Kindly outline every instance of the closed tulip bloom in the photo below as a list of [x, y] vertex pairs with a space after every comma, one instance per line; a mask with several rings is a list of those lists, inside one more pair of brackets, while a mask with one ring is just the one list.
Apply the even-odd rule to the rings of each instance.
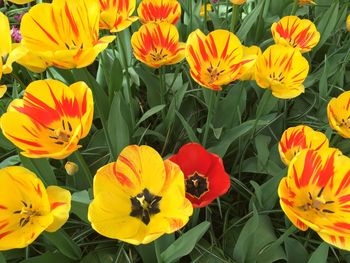
[[295, 98], [305, 91], [303, 84], [309, 72], [309, 65], [307, 60], [303, 57], [299, 51], [292, 48], [280, 45], [272, 45], [256, 60], [255, 79], [258, 85], [262, 88], [271, 90], [273, 95], [278, 98], [285, 99]]
[[246, 3], [246, 0], [230, 0], [231, 2], [232, 3], [236, 5], [242, 5]]
[[164, 21], [175, 25], [181, 16], [181, 6], [177, 0], [142, 0], [137, 10], [138, 15], [142, 23], [155, 22], [159, 22]]
[[283, 132], [280, 142], [278, 147], [280, 156], [283, 162], [288, 166], [291, 160], [301, 151], [305, 149], [309, 149], [318, 150], [329, 147], [329, 142], [326, 136], [321, 132], [316, 131], [309, 127], [304, 125], [297, 125], [299, 126], [289, 128]]
[[8, 0], [6, 1], [10, 2], [20, 5], [26, 4], [35, 1], [33, 0]]
[[198, 29], [189, 35], [186, 46], [186, 57], [188, 64], [189, 62], [191, 76], [197, 83], [204, 87], [215, 90], [222, 90], [221, 86], [228, 84], [239, 77], [243, 55], [243, 48], [238, 38], [232, 33], [226, 30], [216, 30], [211, 32], [206, 36]]
[[13, 143], [22, 150], [21, 154], [27, 157], [34, 158], [47, 158], [61, 159], [65, 158], [80, 147], [78, 144], [80, 139], [86, 137], [91, 127], [94, 110], [92, 92], [84, 82], [78, 82], [68, 87], [60, 81], [54, 80], [40, 80], [31, 83], [26, 89], [24, 93], [23, 99], [16, 99], [10, 105], [6, 113], [1, 116], [1, 128], [4, 135]]
[[136, 7], [136, 0], [99, 0], [100, 5], [101, 9], [100, 20], [99, 24], [101, 29], [107, 29], [111, 32], [118, 32], [123, 30], [129, 27], [133, 22], [137, 21], [138, 17], [132, 15]]
[[23, 167], [17, 166], [13, 166], [0, 169], [0, 250], [8, 250], [16, 248], [22, 248], [27, 246], [33, 242], [43, 231], [54, 232], [61, 228], [68, 219], [71, 205], [71, 195], [68, 191], [57, 186], [50, 186], [45, 189], [44, 185], [41, 181], [35, 174]]
[[230, 177], [226, 172], [221, 158], [215, 154], [209, 152], [199, 144], [195, 143], [188, 143], [180, 148], [178, 152], [169, 159], [180, 167], [184, 174], [186, 187], [186, 195], [194, 207], [204, 207], [208, 205], [217, 198], [227, 192], [230, 186]]
[[301, 19], [296, 16], [287, 16], [282, 18], [279, 22], [273, 24], [271, 28], [273, 37], [276, 44], [280, 44], [293, 47], [299, 49], [302, 53], [311, 51], [311, 49], [317, 45], [320, 39], [320, 34], [317, 29], [313, 22], [307, 19]]
[[159, 23], [148, 23], [141, 26], [140, 29], [133, 34], [131, 40], [131, 44], [134, 52], [134, 56], [139, 60], [149, 66], [154, 68], [158, 68], [164, 65], [169, 65], [178, 63], [185, 58], [185, 44], [179, 41], [179, 34], [177, 30], [176, 26], [166, 22], [161, 22]]
[[257, 58], [262, 55], [262, 53], [261, 49], [257, 46], [253, 46], [249, 47], [243, 46], [243, 59], [241, 65], [242, 65], [240, 70], [239, 79], [240, 80], [254, 80], [255, 78], [255, 67]]
[[104, 50], [115, 38], [115, 36], [106, 36], [99, 39], [99, 5], [97, 1], [93, 0], [77, 0], [73, 1], [67, 0], [54, 0], [51, 4], [45, 3], [38, 4], [33, 7], [23, 16], [20, 29], [23, 38], [22, 45], [31, 52], [32, 59], [39, 59], [38, 65], [43, 61], [48, 65], [66, 69], [86, 67], [92, 63], [100, 52]]
[[298, 0], [298, 5], [301, 6], [312, 4], [316, 4], [314, 1], [310, 0]]
[[148, 146], [139, 146], [133, 145], [125, 148], [121, 153], [116, 162], [108, 164], [98, 170], [94, 178], [93, 188], [94, 194], [94, 199], [89, 207], [88, 214], [88, 218], [95, 230], [102, 235], [107, 237], [121, 240], [135, 245], [148, 243], [158, 238], [166, 233], [172, 233], [181, 228], [187, 223], [193, 210], [191, 203], [185, 197], [185, 189], [184, 176], [179, 167], [169, 160], [163, 161], [160, 155], [152, 148]]
[[328, 148], [317, 151], [309, 149], [301, 151], [291, 162], [288, 169], [288, 175], [282, 179], [279, 185], [278, 192], [281, 207], [291, 222], [300, 230], [305, 231], [309, 228], [315, 231], [324, 241], [344, 250], [350, 250], [350, 226], [349, 222], [350, 214], [350, 159], [342, 154], [337, 149]]
[[345, 91], [340, 95], [336, 98], [332, 98], [330, 102], [328, 104], [327, 111], [329, 123], [332, 129], [333, 129], [339, 133], [342, 137], [346, 138], [350, 138], [350, 91]]

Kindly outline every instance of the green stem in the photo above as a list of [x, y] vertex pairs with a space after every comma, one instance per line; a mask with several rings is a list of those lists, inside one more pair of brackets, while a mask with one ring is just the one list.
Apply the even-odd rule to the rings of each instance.
[[267, 92], [268, 92], [268, 98], [266, 98], [263, 102], [263, 103], [260, 108], [260, 104], [259, 103], [258, 110], [256, 116], [256, 120], [255, 120], [251, 135], [251, 139], [253, 139], [255, 136], [257, 125], [265, 108], [270, 100], [271, 96], [272, 98], [272, 93], [268, 90], [264, 91]]
[[[164, 67], [160, 67], [159, 69], [160, 87], [160, 101], [162, 105], [166, 105], [166, 101], [165, 99], [166, 93], [166, 89], [165, 76]], [[163, 121], [164, 121], [166, 116], [166, 112], [165, 111], [166, 107], [164, 108], [163, 108], [161, 112]]]
[[230, 31], [233, 33], [234, 33], [236, 25], [238, 20], [239, 10], [239, 5], [237, 5], [233, 4], [233, 8], [232, 12], [231, 23]]
[[192, 226], [190, 227], [195, 227], [197, 224], [199, 219], [200, 209], [201, 208], [195, 208], [194, 207], [193, 212], [190, 224]]
[[294, 3], [293, 8], [290, 15], [292, 16], [295, 15], [298, 9], [298, 0], [295, 0]]
[[204, 29], [206, 32], [207, 28], [208, 15], [207, 4], [207, 0], [204, 0]]
[[125, 71], [126, 83], [127, 81], [126, 89], [124, 90], [124, 94], [126, 101], [126, 102], [129, 106], [130, 110], [130, 118], [132, 126], [133, 129], [135, 126], [135, 117], [134, 110], [131, 99], [131, 93], [130, 95], [131, 89], [131, 84], [130, 77], [128, 69], [128, 64], [126, 50], [123, 42], [121, 38], [122, 38], [121, 34], [119, 33], [117, 37], [118, 44], [119, 48], [119, 53], [121, 57], [122, 61], [122, 64]]
[[89, 168], [85, 160], [79, 151], [78, 150], [73, 153], [73, 154], [76, 159], [77, 159], [79, 167], [79, 169], [82, 169], [84, 175], [89, 186], [92, 187], [92, 176]]
[[212, 118], [213, 114], [213, 110], [215, 102], [214, 98], [215, 96], [215, 91], [211, 90], [209, 91], [210, 93], [208, 109], [207, 120], [206, 122], [204, 134], [202, 143], [203, 147], [206, 147], [206, 145], [208, 137], [210, 126], [210, 125]]
[[190, 18], [189, 29], [189, 33], [191, 33], [193, 29], [193, 12], [192, 7], [193, 9], [192, 2], [193, 1], [188, 1], [188, 9]]

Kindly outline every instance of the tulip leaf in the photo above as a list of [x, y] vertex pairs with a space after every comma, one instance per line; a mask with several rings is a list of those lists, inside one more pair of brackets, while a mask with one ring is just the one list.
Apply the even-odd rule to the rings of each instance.
[[189, 254], [194, 248], [196, 244], [202, 237], [210, 227], [210, 222], [205, 221], [188, 231], [182, 235], [171, 245], [162, 253], [161, 254], [162, 261], [165, 263], [170, 263], [174, 262], [184, 256]]
[[78, 216], [78, 217], [84, 221], [84, 222], [89, 223], [87, 216], [88, 212], [88, 207], [91, 201], [89, 195], [88, 191], [85, 190], [83, 191], [73, 193], [72, 198], [72, 205], [71, 212]]
[[49, 163], [48, 159], [41, 158], [39, 159], [32, 159], [25, 157], [24, 156], [20, 154], [20, 158], [23, 165], [25, 167], [35, 173], [43, 182], [45, 186], [53, 185], [57, 185], [57, 183], [55, 175], [52, 168]]
[[181, 114], [180, 112], [176, 111], [176, 114], [177, 116], [180, 120], [183, 126], [183, 127], [187, 133], [188, 137], [189, 138], [191, 142], [195, 142], [199, 143], [199, 141], [194, 132], [192, 128], [189, 124]]
[[42, 235], [48, 240], [64, 255], [72, 259], [76, 260], [81, 258], [81, 254], [82, 254], [81, 250], [77, 244], [72, 240], [68, 234], [61, 229], [53, 233], [45, 232]]
[[0, 252], [0, 263], [6, 263], [7, 262], [3, 254]]
[[[29, 259], [20, 262], [23, 263], [49, 263], [47, 262], [54, 263], [72, 263], [76, 262], [76, 261], [69, 258], [60, 253], [57, 253], [47, 252], [42, 255], [34, 257], [32, 257]], [[2, 263], [1, 260], [0, 263]]]
[[309, 263], [327, 263], [328, 254], [329, 250], [329, 246], [327, 243], [323, 242], [313, 253], [310, 258], [308, 262]]
[[309, 256], [307, 251], [301, 243], [297, 240], [293, 238], [287, 237], [284, 242], [285, 244], [286, 251], [287, 257], [287, 262], [294, 263], [306, 263], [308, 259]]
[[139, 126], [141, 123], [155, 114], [159, 112], [163, 109], [164, 109], [165, 105], [157, 105], [150, 109], [146, 112], [143, 115], [137, 123], [136, 126]]

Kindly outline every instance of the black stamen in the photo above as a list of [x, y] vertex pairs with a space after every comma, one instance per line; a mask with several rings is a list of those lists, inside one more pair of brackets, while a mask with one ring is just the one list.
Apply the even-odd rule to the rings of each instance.
[[335, 212], [327, 209], [323, 209], [322, 212], [329, 213], [335, 213]]
[[322, 187], [317, 196], [318, 197], [320, 197], [322, 195], [324, 188], [325, 187]]
[[27, 207], [28, 206], [26, 202], [22, 200], [21, 202], [22, 202], [25, 207]]
[[336, 201], [326, 201], [325, 204], [331, 204], [335, 202]]
[[69, 121], [67, 121], [68, 125], [69, 131], [72, 132], [72, 127]]
[[311, 201], [313, 199], [311, 194], [312, 193], [308, 192], [309, 198]]
[[62, 121], [62, 126], [65, 131], [65, 123], [63, 119]]
[[204, 177], [195, 172], [192, 176], [186, 179], [186, 192], [191, 195], [197, 198], [199, 198], [208, 191], [208, 185], [207, 178]]
[[54, 136], [49, 136], [49, 138], [57, 140], [59, 138]]
[[54, 143], [58, 145], [63, 145], [65, 143], [63, 142], [58, 141]]

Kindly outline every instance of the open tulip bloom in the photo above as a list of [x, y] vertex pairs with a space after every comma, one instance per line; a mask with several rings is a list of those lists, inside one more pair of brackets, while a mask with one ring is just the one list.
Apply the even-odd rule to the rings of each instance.
[[208, 205], [214, 200], [227, 192], [230, 186], [230, 177], [225, 171], [222, 160], [220, 157], [205, 150], [201, 145], [194, 143], [190, 143], [181, 147], [178, 153], [172, 156], [169, 160], [179, 165], [185, 176], [186, 188], [186, 195], [194, 207], [203, 207]]
[[257, 46], [253, 46], [249, 47], [243, 46], [243, 57], [239, 76], [239, 80], [255, 80], [255, 67], [257, 58], [262, 55], [261, 49]]
[[164, 65], [169, 65], [178, 63], [185, 58], [185, 43], [179, 42], [179, 34], [177, 30], [176, 26], [166, 22], [155, 23], [152, 22], [142, 25], [139, 30], [132, 35], [131, 42], [135, 57], [142, 62], [149, 66], [154, 68], [158, 68]]
[[318, 32], [314, 23], [307, 19], [301, 19], [296, 16], [287, 16], [282, 18], [279, 22], [273, 24], [271, 28], [273, 37], [276, 44], [280, 44], [296, 48], [302, 52], [302, 53], [311, 51], [311, 49], [317, 45], [320, 39], [320, 33]]
[[329, 142], [326, 136], [321, 132], [316, 131], [309, 127], [304, 125], [300, 125], [295, 127], [291, 127], [284, 131], [278, 146], [280, 156], [283, 162], [287, 165], [289, 165], [290, 161], [301, 151], [305, 149], [309, 149], [318, 150], [329, 147]]
[[345, 91], [340, 95], [336, 98], [332, 98], [330, 102], [328, 104], [327, 110], [329, 123], [332, 128], [333, 129], [339, 133], [342, 137], [346, 138], [350, 138], [350, 91]]
[[133, 22], [137, 21], [138, 17], [132, 15], [136, 7], [136, 0], [99, 0], [101, 11], [100, 18], [100, 22], [99, 24], [101, 29], [108, 29], [113, 33], [122, 31], [130, 26]]
[[40, 80], [31, 83], [27, 88], [24, 93], [23, 99], [16, 99], [10, 105], [6, 113], [1, 116], [1, 128], [4, 135], [19, 148], [22, 150], [22, 155], [32, 158], [39, 158], [48, 157], [57, 159], [61, 159], [65, 158], [80, 147], [78, 144], [80, 139], [85, 137], [89, 132], [92, 122], [94, 108], [93, 103], [92, 92], [84, 82], [78, 82], [68, 87], [60, 81], [54, 80]]
[[239, 77], [243, 55], [243, 47], [241, 44], [239, 39], [232, 33], [226, 30], [216, 30], [211, 32], [206, 36], [198, 29], [189, 35], [186, 45], [186, 57], [188, 64], [189, 62], [191, 76], [196, 82], [204, 87], [215, 90], [222, 90], [221, 86], [234, 81]]
[[142, 0], [137, 10], [140, 21], [144, 24], [150, 22], [159, 22], [164, 21], [175, 25], [181, 16], [181, 8], [180, 3], [176, 0]]
[[6, 250], [25, 247], [32, 243], [43, 231], [54, 232], [58, 230], [68, 219], [71, 205], [71, 196], [69, 191], [56, 186], [49, 186], [46, 190], [40, 179], [33, 173], [25, 168], [18, 166], [6, 167], [0, 170], [0, 250]]
[[106, 165], [98, 170], [94, 178], [93, 191], [94, 189], [94, 199], [89, 207], [88, 216], [93, 228], [102, 235], [111, 238], [118, 239], [133, 244], [146, 244], [156, 239], [166, 233], [171, 233], [183, 227], [188, 221], [193, 209], [190, 201], [185, 198], [185, 186], [183, 173], [178, 166], [169, 160], [163, 161], [160, 155], [152, 148], [148, 146], [139, 146], [133, 145], [125, 148], [118, 157], [117, 161]]
[[318, 233], [323, 240], [341, 249], [350, 250], [350, 182], [350, 158], [343, 155], [337, 149], [329, 148], [317, 151], [309, 149], [301, 152], [291, 161], [288, 170], [288, 176], [283, 178], [280, 183], [278, 193], [280, 200], [280, 205], [287, 216], [294, 225], [301, 230], [306, 231], [309, 227]]
[[97, 1], [91, 0], [77, 0], [73, 1], [67, 0], [54, 0], [51, 4], [45, 3], [38, 4], [34, 6], [23, 16], [20, 29], [23, 38], [21, 43], [28, 51], [32, 53], [32, 59], [31, 64], [36, 64], [36, 67], [44, 67], [53, 66], [66, 69], [87, 67], [94, 61], [97, 55], [107, 47], [109, 43], [115, 39], [115, 36], [106, 36], [99, 39], [99, 5]]
[[295, 98], [305, 91], [303, 84], [309, 72], [309, 63], [301, 54], [298, 50], [281, 45], [273, 45], [263, 52], [262, 56], [257, 58], [255, 70], [255, 79], [257, 83], [261, 88], [270, 89], [275, 97], [285, 99]]

